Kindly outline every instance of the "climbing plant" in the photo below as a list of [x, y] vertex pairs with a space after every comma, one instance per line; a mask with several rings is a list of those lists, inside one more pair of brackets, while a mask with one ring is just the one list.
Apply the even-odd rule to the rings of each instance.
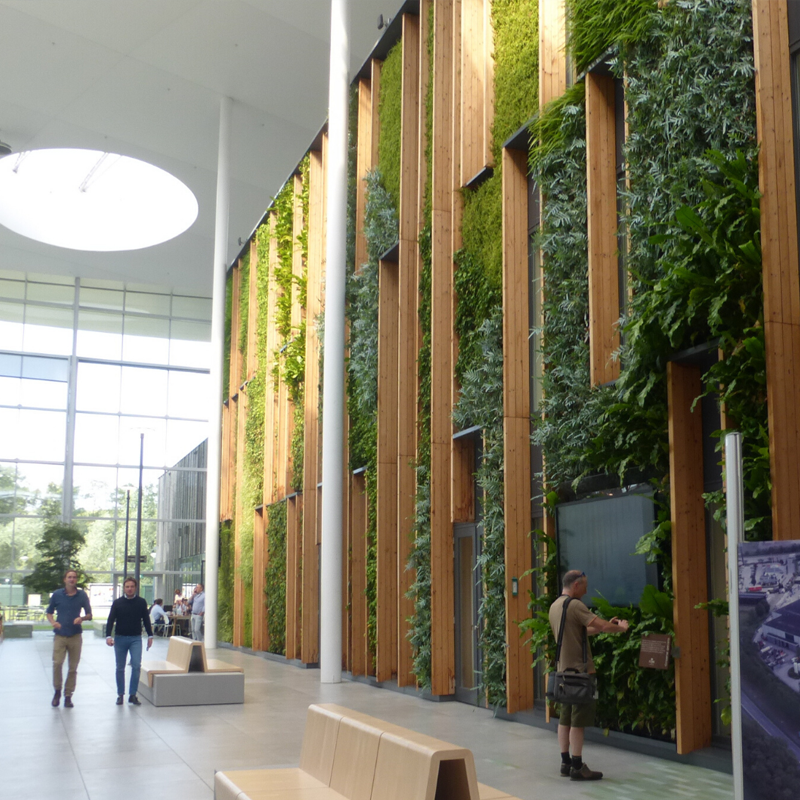
[[286, 608], [286, 544], [287, 522], [287, 501], [284, 500], [270, 505], [267, 510], [268, 516], [266, 534], [269, 557], [265, 575], [265, 601], [267, 609], [267, 627], [269, 640], [268, 651], [281, 655], [285, 654]]

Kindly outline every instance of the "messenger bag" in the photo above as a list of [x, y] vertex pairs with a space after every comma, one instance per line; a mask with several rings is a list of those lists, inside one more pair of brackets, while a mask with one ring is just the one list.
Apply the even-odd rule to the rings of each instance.
[[[573, 705], [583, 705], [591, 703], [597, 697], [596, 676], [573, 668], [548, 674], [546, 697], [555, 702]], [[556, 650], [556, 667], [559, 663], [568, 605], [573, 598], [568, 597], [564, 603]], [[582, 652], [585, 670], [588, 660], [586, 627], [582, 628]]]

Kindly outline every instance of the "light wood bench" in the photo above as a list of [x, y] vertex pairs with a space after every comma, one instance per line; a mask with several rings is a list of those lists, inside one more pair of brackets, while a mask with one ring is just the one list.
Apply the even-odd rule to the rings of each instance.
[[471, 751], [337, 705], [310, 705], [303, 741], [299, 767], [292, 769], [237, 770], [215, 773], [215, 800], [397, 800], [517, 800], [509, 795], [478, 783]]
[[156, 706], [196, 705], [244, 703], [244, 676], [242, 668], [219, 660], [207, 658], [204, 643], [184, 637], [170, 637], [166, 661], [142, 661], [139, 693]]

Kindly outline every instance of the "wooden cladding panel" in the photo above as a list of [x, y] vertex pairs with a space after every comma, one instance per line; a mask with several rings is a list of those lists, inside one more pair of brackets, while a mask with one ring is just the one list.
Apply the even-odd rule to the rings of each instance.
[[[318, 641], [318, 614], [319, 608], [317, 532], [317, 488], [320, 465], [318, 408], [320, 375], [319, 370], [320, 345], [316, 327], [316, 320], [322, 309], [322, 282], [324, 251], [324, 167], [322, 153], [313, 151], [309, 155], [309, 204], [307, 292], [306, 365], [304, 399], [304, 477], [303, 486], [304, 508], [302, 528], [302, 548], [304, 569], [302, 573], [302, 629], [308, 644]], [[316, 644], [304, 654], [310, 664], [318, 658]]]
[[615, 380], [619, 375], [619, 361], [613, 357], [619, 346], [618, 324], [620, 309], [618, 265], [615, 142], [615, 90], [613, 77], [586, 74], [586, 123], [589, 288], [590, 346], [590, 379], [593, 387]]
[[453, 445], [452, 487], [453, 523], [475, 522], [475, 482], [474, 477], [477, 466], [475, 458], [476, 454], [476, 439], [470, 436], [454, 440]]
[[286, 659], [296, 659], [300, 657], [301, 647], [301, 626], [300, 611], [301, 607], [302, 539], [303, 495], [296, 494], [287, 498], [287, 502], [286, 595]]
[[252, 608], [252, 650], [257, 651], [267, 650], [269, 642], [265, 602], [265, 577], [267, 550], [266, 533], [266, 527], [264, 514], [265, 510], [263, 506], [259, 509], [253, 509], [253, 565]]
[[351, 572], [352, 610], [352, 674], [356, 676], [368, 674], [367, 632], [366, 563], [367, 541], [367, 499], [364, 473], [351, 477], [351, 509], [350, 516], [352, 536]]
[[759, 173], [765, 336], [772, 498], [773, 538], [778, 539], [795, 538], [796, 519], [800, 510], [800, 462], [795, 455], [800, 449], [800, 423], [798, 419], [797, 398], [800, 394], [800, 299], [793, 130], [787, 8], [786, 0], [753, 0], [754, 52], [756, 71], [756, 109], [759, 146]]
[[680, 649], [680, 658], [675, 660], [678, 753], [683, 754], [711, 745], [712, 731], [708, 611], [696, 609], [697, 604], [708, 600], [708, 592], [704, 502], [702, 497], [703, 483], [702, 417], [699, 405], [692, 411], [692, 403], [703, 391], [700, 368], [669, 362], [667, 372], [668, 386], [670, 467], [675, 643]]
[[245, 394], [240, 392], [242, 360], [239, 349], [241, 278], [238, 262], [232, 270], [232, 300], [230, 366], [230, 390], [232, 395], [231, 404], [235, 409], [235, 427], [231, 431], [230, 469], [233, 479], [232, 496], [236, 498], [233, 517], [234, 521], [234, 583], [233, 642], [234, 646], [241, 646], [243, 642], [244, 622], [244, 586], [239, 570], [241, 558], [241, 523], [242, 517], [241, 492], [235, 490], [242, 485], [243, 460], [242, 456], [243, 428], [245, 416]]
[[402, 44], [401, 153], [398, 272], [397, 391], [397, 579], [397, 678], [399, 686], [413, 685], [412, 648], [407, 636], [409, 628], [407, 620], [414, 614], [414, 603], [406, 595], [413, 583], [413, 574], [406, 569], [410, 556], [413, 536], [412, 525], [415, 512], [416, 478], [415, 463], [416, 441], [417, 364], [416, 333], [418, 323], [416, 262], [418, 233], [420, 224], [418, 198], [420, 106], [419, 100], [420, 24], [417, 17], [406, 14], [403, 18]]
[[539, 0], [539, 95], [540, 109], [564, 93], [567, 87], [566, 39], [565, 0]]
[[379, 681], [389, 680], [397, 670], [397, 466], [398, 440], [398, 264], [380, 261], [379, 266], [378, 348], [377, 479], [378, 484], [377, 503], [377, 653], [376, 676]]
[[[532, 566], [530, 534], [531, 524], [530, 393], [528, 238], [528, 207], [527, 154], [521, 151], [504, 149], [502, 176], [503, 207], [502, 230], [503, 270], [504, 451], [505, 566], [506, 570], [507, 710], [510, 714], [533, 706], [532, 656], [529, 647], [520, 636], [517, 623], [528, 616], [527, 602], [531, 585], [531, 576], [522, 577]], [[511, 580], [515, 576], [519, 582], [517, 597], [512, 596]]]
[[264, 468], [264, 505], [269, 505], [277, 501], [276, 480], [276, 461], [278, 413], [278, 397], [273, 375], [277, 345], [277, 334], [275, 324], [277, 305], [277, 285], [274, 277], [278, 262], [277, 243], [274, 236], [276, 222], [274, 213], [270, 213], [268, 223], [270, 231], [268, 293], [266, 334], [267, 338], [265, 350], [266, 365], [265, 373]]
[[[253, 510], [244, 508], [243, 499], [243, 492], [239, 488], [236, 493], [235, 534], [234, 610], [233, 629], [233, 646], [244, 646], [245, 596], [245, 587], [241, 569], [242, 539], [241, 530], [245, 514], [250, 514]], [[245, 429], [248, 410], [248, 398], [245, 391], [240, 391], [237, 403], [238, 411], [237, 420], [236, 465], [236, 487], [243, 487], [244, 482], [245, 440]]]
[[367, 248], [364, 233], [364, 216], [366, 204], [366, 185], [364, 181], [367, 174], [377, 165], [379, 136], [378, 104], [380, 87], [381, 60], [372, 59], [370, 66], [370, 79], [359, 79], [358, 90], [358, 123], [356, 169], [357, 176], [356, 201], [356, 241], [355, 268], [358, 272], [367, 259]]
[[431, 584], [432, 694], [453, 694], [455, 687], [453, 539], [450, 502], [452, 433], [451, 416], [453, 361], [452, 357], [454, 345], [452, 315], [453, 279], [452, 240], [453, 160], [452, 136], [453, 78], [454, 0], [442, 0], [434, 5], [433, 57], [434, 63], [433, 76], [432, 185], [433, 209], [431, 326]]
[[491, 125], [493, 121], [493, 71], [491, 65], [491, 48], [492, 30], [489, 14], [490, 0], [461, 0], [461, 50], [460, 67], [461, 79], [460, 126], [462, 131], [461, 146], [461, 161], [458, 184], [462, 186], [491, 163]]

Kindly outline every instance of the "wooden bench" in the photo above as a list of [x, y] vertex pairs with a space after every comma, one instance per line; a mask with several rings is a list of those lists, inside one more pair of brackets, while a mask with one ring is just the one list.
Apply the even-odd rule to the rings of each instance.
[[244, 702], [244, 674], [241, 668], [216, 659], [207, 659], [204, 643], [184, 637], [170, 637], [166, 661], [142, 661], [138, 692], [156, 706], [227, 704]]
[[337, 705], [325, 704], [309, 706], [299, 768], [226, 771], [215, 773], [215, 800], [343, 800], [517, 800], [509, 795], [477, 782], [474, 761], [471, 751]]

